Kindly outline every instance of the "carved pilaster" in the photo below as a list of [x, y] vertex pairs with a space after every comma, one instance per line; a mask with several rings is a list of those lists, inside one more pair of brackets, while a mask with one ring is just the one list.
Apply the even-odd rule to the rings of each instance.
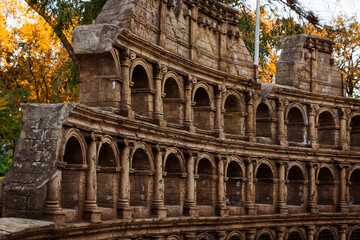
[[184, 209], [184, 214], [190, 216], [198, 216], [198, 209], [196, 205], [195, 198], [195, 177], [194, 173], [195, 161], [196, 153], [194, 152], [190, 152], [189, 150], [188, 154], [187, 167], [187, 194]]
[[316, 178], [316, 171], [318, 168], [319, 167], [318, 163], [311, 163], [309, 164], [310, 170], [310, 178], [309, 195], [308, 208], [311, 213], [318, 213], [317, 195]]
[[189, 131], [192, 132], [196, 131], [195, 130], [193, 126], [192, 106], [192, 93], [193, 87], [196, 83], [197, 81], [196, 77], [190, 75], [185, 78], [185, 111], [184, 128]]
[[286, 189], [287, 189], [285, 181], [285, 174], [287, 166], [288, 163], [285, 161], [278, 161], [279, 175], [279, 186], [278, 195], [279, 193], [278, 200], [278, 208], [280, 213], [283, 214], [287, 214], [288, 211], [287, 208], [285, 196], [286, 196]]
[[347, 151], [350, 150], [350, 144], [348, 141], [347, 134], [348, 136], [347, 129], [347, 122], [349, 118], [351, 111], [349, 108], [341, 108], [340, 111], [340, 144], [341, 148], [343, 151]]
[[285, 106], [289, 105], [288, 104], [288, 100], [280, 98], [278, 98], [276, 104], [277, 102], [277, 120], [278, 118], [277, 125], [277, 142], [282, 146], [287, 146], [287, 142], [285, 136], [285, 127], [284, 110]]
[[219, 155], [217, 156], [218, 164], [217, 168], [218, 170], [218, 196], [216, 209], [217, 211], [217, 215], [222, 216], [228, 216], [229, 214], [228, 210], [226, 207], [225, 193], [224, 182], [224, 166], [225, 156]]
[[318, 105], [314, 105], [312, 104], [308, 106], [309, 112], [309, 140], [312, 148], [314, 149], [318, 149], [318, 146], [316, 138], [316, 131], [315, 118], [318, 107], [319, 109]]
[[339, 165], [340, 169], [340, 187], [339, 204], [339, 208], [340, 212], [344, 213], [348, 213], [349, 211], [349, 203], [347, 199], [347, 197], [349, 194], [347, 184], [347, 176], [349, 171], [350, 165], [350, 164], [345, 162], [341, 162]]
[[221, 85], [218, 85], [216, 91], [215, 97], [216, 111], [215, 127], [215, 131], [218, 137], [220, 138], [224, 138], [224, 124], [222, 114], [222, 108], [221, 104], [224, 96], [226, 92], [226, 87]]
[[165, 147], [158, 145], [154, 146], [155, 154], [155, 178], [153, 202], [152, 208], [153, 214], [159, 218], [165, 218], [167, 213], [167, 211], [165, 207], [164, 206], [164, 195], [163, 174], [163, 166], [162, 164], [163, 160], [163, 156], [166, 150], [166, 147]]
[[156, 64], [154, 67], [154, 78], [155, 92], [154, 111], [153, 115], [154, 117], [154, 122], [159, 125], [162, 126], [164, 125], [163, 118], [163, 111], [162, 92], [162, 80], [167, 71], [167, 67], [165, 65], [161, 64]]
[[256, 214], [255, 201], [255, 195], [254, 176], [254, 166], [256, 162], [256, 159], [254, 158], [248, 158], [247, 161], [246, 176], [247, 180], [246, 193], [246, 201], [245, 205], [246, 211], [248, 215], [254, 215]]
[[252, 142], [254, 141], [254, 122], [255, 118], [254, 113], [254, 99], [255, 97], [253, 92], [248, 92], [246, 96], [246, 109], [247, 113], [246, 122], [246, 131], [245, 131], [249, 141]]
[[120, 59], [121, 71], [123, 82], [121, 88], [120, 112], [123, 116], [125, 116], [131, 118], [129, 119], [133, 119], [135, 118], [135, 114], [134, 113], [131, 109], [131, 96], [130, 81], [131, 83], [130, 74], [130, 62], [132, 58], [136, 58], [136, 54], [135, 53], [131, 54], [129, 49], [124, 49], [120, 54]]

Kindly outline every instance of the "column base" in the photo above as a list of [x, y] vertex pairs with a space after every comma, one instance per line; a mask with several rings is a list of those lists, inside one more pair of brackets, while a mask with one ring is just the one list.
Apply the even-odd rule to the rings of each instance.
[[199, 208], [195, 206], [185, 206], [184, 209], [184, 215], [187, 216], [198, 217], [199, 215]]
[[217, 207], [216, 210], [216, 215], [218, 216], [225, 217], [229, 216], [229, 209], [225, 207], [221, 206], [222, 207]]
[[288, 141], [284, 139], [280, 139], [279, 138], [278, 143], [280, 146], [286, 146], [284, 147], [288, 146]]
[[319, 149], [319, 145], [315, 142], [316, 143], [311, 143], [311, 148], [315, 150]]
[[98, 223], [102, 221], [101, 217], [102, 215], [100, 210], [96, 209], [92, 209], [90, 210], [84, 210], [84, 219], [91, 222], [92, 223]]
[[225, 133], [220, 129], [215, 129], [215, 131], [214, 136], [218, 138], [223, 139], [225, 138]]
[[350, 207], [348, 205], [340, 203], [339, 209], [341, 213], [349, 213], [349, 209]]
[[343, 143], [341, 143], [341, 147], [342, 151], [344, 151], [345, 152], [350, 150], [350, 148], [347, 142]]
[[154, 115], [153, 123], [161, 127], [165, 127], [166, 125], [166, 123], [163, 119], [161, 115], [161, 117], [159, 116], [155, 117]]
[[162, 219], [165, 218], [166, 218], [167, 214], [167, 209], [164, 207], [155, 206], [153, 207], [152, 208], [152, 215], [157, 217], [158, 218]]
[[195, 133], [196, 129], [190, 122], [184, 122], [184, 129], [192, 133]]
[[61, 225], [65, 224], [66, 220], [66, 214], [64, 212], [60, 211], [56, 211], [52, 212], [45, 212], [44, 217], [45, 220], [53, 221], [56, 225]]
[[309, 204], [308, 209], [309, 212], [313, 214], [315, 214], [319, 213], [319, 210], [317, 205], [315, 204]]
[[286, 202], [278, 202], [278, 210], [280, 214], [286, 214], [288, 213], [288, 209], [285, 203]]
[[118, 208], [117, 211], [118, 218], [125, 219], [131, 219], [132, 217], [132, 209], [129, 207], [120, 207], [122, 208]]
[[256, 215], [257, 210], [254, 204], [246, 204], [246, 214], [249, 215]]

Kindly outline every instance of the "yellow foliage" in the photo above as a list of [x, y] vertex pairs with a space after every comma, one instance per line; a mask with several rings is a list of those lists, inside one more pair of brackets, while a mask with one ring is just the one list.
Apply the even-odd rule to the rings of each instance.
[[[17, 88], [26, 90], [28, 97], [21, 96], [23, 100], [32, 102], [45, 103], [71, 101], [76, 100], [77, 96], [77, 89], [68, 89], [66, 75], [70, 70], [63, 67], [71, 61], [65, 50], [54, 36], [51, 27], [37, 14], [33, 10], [29, 9], [25, 2], [18, 0], [0, 0], [0, 80], [3, 86], [0, 87], [6, 90]], [[58, 70], [64, 68], [66, 72]]]

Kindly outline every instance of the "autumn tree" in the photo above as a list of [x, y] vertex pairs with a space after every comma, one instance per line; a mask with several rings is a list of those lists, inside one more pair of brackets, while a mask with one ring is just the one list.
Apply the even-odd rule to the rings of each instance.
[[54, 37], [52, 29], [42, 18], [33, 11], [29, 9], [25, 3], [18, 0], [0, 0], [0, 93], [0, 175], [4, 174], [7, 170], [9, 162], [11, 158], [14, 145], [21, 128], [20, 119], [20, 102], [43, 103], [63, 102], [70, 101], [76, 101], [78, 97], [78, 85], [72, 85], [70, 79], [72, 78], [70, 64], [68, 54], [59, 41]]

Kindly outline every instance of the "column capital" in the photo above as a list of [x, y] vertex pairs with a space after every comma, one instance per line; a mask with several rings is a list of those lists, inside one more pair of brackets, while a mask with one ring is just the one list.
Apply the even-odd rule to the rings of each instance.
[[191, 87], [197, 83], [197, 79], [196, 77], [191, 75], [187, 75], [185, 78], [185, 81], [186, 85]]
[[351, 112], [350, 108], [340, 108], [338, 109], [340, 113], [340, 117], [341, 119], [345, 119], [349, 118], [349, 116]]
[[351, 163], [347, 162], [342, 162], [344, 161], [340, 162], [339, 161], [339, 166], [341, 169], [345, 168], [349, 168], [347, 169], [351, 168]]
[[216, 96], [214, 97], [219, 98], [221, 98], [221, 96], [226, 94], [227, 90], [228, 89], [224, 86], [220, 84], [218, 86], [217, 84], [216, 92]]
[[289, 162], [288, 160], [284, 160], [280, 159], [281, 160], [277, 160], [276, 163], [280, 166], [286, 166], [284, 167], [288, 166]]
[[320, 165], [318, 162], [309, 162], [308, 165], [312, 168], [318, 169]]
[[308, 105], [309, 109], [309, 116], [315, 116], [317, 111], [318, 111], [320, 107], [319, 106], [318, 104], [310, 104]]
[[152, 147], [155, 151], [159, 152], [163, 152], [167, 151], [167, 149], [168, 147], [164, 145], [161, 145], [157, 144]]
[[259, 158], [252, 157], [248, 157], [245, 161], [249, 164], [255, 164], [258, 159]]
[[277, 110], [284, 110], [284, 106], [285, 108], [289, 103], [290, 102], [286, 99], [279, 97], [278, 97], [276, 102], [277, 108]]
[[165, 64], [156, 62], [154, 65], [154, 73], [159, 76], [158, 77], [157, 79], [161, 80], [158, 78], [161, 77], [159, 78], [163, 77], [168, 71], [168, 69], [166, 65]]

